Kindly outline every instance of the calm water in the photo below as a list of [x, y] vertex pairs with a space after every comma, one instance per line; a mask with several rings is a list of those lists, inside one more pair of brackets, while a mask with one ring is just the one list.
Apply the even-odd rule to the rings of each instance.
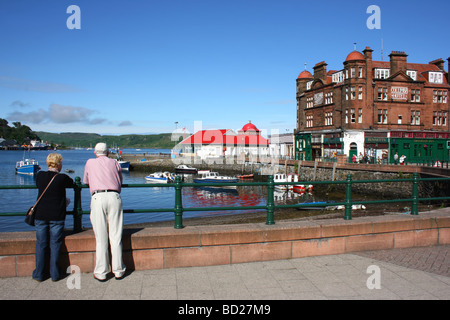
[[[260, 186], [240, 186], [236, 189], [227, 189], [209, 188], [208, 190], [191, 187], [183, 188], [183, 207], [245, 206], [266, 205], [266, 187]], [[123, 209], [138, 209], [173, 208], [175, 203], [174, 196], [174, 188], [160, 187], [162, 188], [122, 188]], [[15, 174], [15, 163], [24, 157], [23, 151], [0, 151], [1, 166], [0, 171], [0, 185], [35, 185], [35, 177]], [[0, 190], [0, 212], [24, 212], [35, 203], [37, 195], [37, 189], [16, 189], [14, 190]], [[57, 150], [63, 157], [63, 171], [70, 168], [74, 173], [67, 173], [71, 178], [83, 177], [84, 167], [87, 159], [95, 157], [92, 150]], [[174, 219], [173, 211], [165, 213], [132, 213], [124, 215], [124, 224], [130, 224], [170, 220]], [[0, 232], [19, 231], [29, 231], [35, 229], [24, 223], [22, 216], [14, 216], [10, 217], [0, 217]], [[145, 175], [151, 172], [123, 172], [124, 184], [140, 184], [145, 183]], [[249, 211], [218, 211], [214, 212], [183, 212], [183, 218], [215, 215], [236, 214]], [[48, 170], [45, 160], [50, 151], [31, 151], [30, 157], [37, 159], [42, 170]], [[170, 150], [152, 149], [124, 149], [123, 153], [139, 154], [144, 152], [149, 153], [170, 152]], [[82, 210], [89, 210], [90, 204], [90, 195], [88, 189], [82, 189]], [[74, 191], [67, 189], [67, 196], [72, 201], [67, 210], [73, 210]], [[290, 199], [286, 200], [285, 195], [276, 194], [276, 202], [289, 203]], [[68, 215], [66, 221], [66, 228], [73, 228], [73, 215]], [[83, 215], [83, 227], [91, 227], [88, 215]], [[189, 181], [193, 177], [187, 176], [185, 181]], [[289, 197], [298, 197], [293, 192]], [[28, 158], [28, 151], [25, 155]]]

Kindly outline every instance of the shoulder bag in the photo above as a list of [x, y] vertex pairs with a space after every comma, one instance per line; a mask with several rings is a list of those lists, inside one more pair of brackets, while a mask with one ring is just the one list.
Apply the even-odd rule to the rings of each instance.
[[56, 174], [50, 181], [45, 189], [37, 200], [35, 204], [31, 207], [28, 210], [26, 214], [25, 220], [25, 224], [26, 223], [31, 226], [35, 226], [35, 208], [44, 194], [45, 193], [52, 182], [58, 174]]

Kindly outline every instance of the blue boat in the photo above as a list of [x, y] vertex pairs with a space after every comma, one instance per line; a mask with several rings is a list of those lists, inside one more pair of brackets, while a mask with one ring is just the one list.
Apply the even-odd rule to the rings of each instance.
[[128, 161], [118, 160], [119, 163], [123, 171], [129, 171], [130, 169], [130, 162]]
[[17, 162], [16, 165], [15, 169], [17, 174], [35, 175], [40, 169], [39, 165], [37, 160], [33, 159], [24, 159], [22, 160]]

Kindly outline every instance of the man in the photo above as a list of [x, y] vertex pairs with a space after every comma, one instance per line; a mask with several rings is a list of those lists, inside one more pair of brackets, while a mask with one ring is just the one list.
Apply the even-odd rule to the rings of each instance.
[[98, 143], [95, 147], [94, 152], [97, 158], [86, 161], [83, 183], [89, 185], [91, 196], [91, 211], [90, 218], [96, 239], [96, 263], [94, 271], [94, 278], [100, 281], [105, 281], [109, 270], [108, 240], [111, 247], [112, 271], [116, 279], [120, 279], [124, 278], [126, 266], [123, 264], [122, 253], [123, 210], [120, 193], [123, 179], [121, 167], [117, 161], [108, 157], [109, 152], [106, 143]]

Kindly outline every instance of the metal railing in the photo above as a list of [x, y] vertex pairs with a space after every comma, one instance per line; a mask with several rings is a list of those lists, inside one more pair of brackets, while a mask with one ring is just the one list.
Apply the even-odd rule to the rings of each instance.
[[[201, 186], [214, 186], [218, 187], [231, 186], [267, 186], [267, 205], [255, 206], [201, 207], [193, 207], [189, 208], [183, 207], [182, 194], [183, 187], [199, 187], [199, 183], [186, 183], [182, 181], [180, 176], [177, 176], [174, 183], [166, 184], [123, 184], [122, 188], [163, 187], [170, 187], [175, 188], [175, 206], [171, 208], [145, 209], [124, 209], [124, 213], [174, 212], [174, 229], [180, 229], [184, 228], [182, 221], [184, 211], [209, 211], [232, 210], [242, 210], [261, 209], [266, 210], [266, 225], [275, 225], [274, 214], [275, 209], [290, 208], [315, 207], [328, 207], [331, 203], [303, 203], [295, 204], [275, 205], [274, 196], [275, 186], [306, 184], [317, 185], [345, 184], [345, 199], [341, 202], [333, 202], [332, 206], [344, 206], [344, 220], [352, 220], [352, 205], [358, 205], [403, 202], [411, 202], [411, 215], [418, 215], [418, 206], [420, 201], [435, 201], [450, 200], [450, 196], [442, 197], [435, 197], [419, 198], [419, 181], [449, 181], [450, 178], [419, 178], [418, 173], [413, 173], [412, 178], [402, 179], [358, 180], [352, 180], [352, 175], [347, 175], [346, 181], [274, 182], [273, 176], [268, 176], [268, 182], [249, 182], [227, 183], [202, 183]], [[360, 183], [394, 183], [396, 182], [405, 183], [412, 182], [412, 198], [382, 200], [358, 201], [352, 201], [352, 185]], [[72, 211], [66, 212], [73, 215], [74, 220], [73, 231], [76, 232], [82, 231], [82, 215], [91, 213], [82, 209], [81, 196], [81, 192], [83, 188], [88, 188], [88, 186], [81, 183], [81, 179], [76, 176], [73, 188], [74, 190], [74, 207]], [[11, 189], [36, 189], [36, 186], [31, 185], [21, 186], [16, 185], [12, 186], [0, 186], [0, 190]], [[25, 216], [25, 212], [6, 212], [0, 214], [0, 216]]]

